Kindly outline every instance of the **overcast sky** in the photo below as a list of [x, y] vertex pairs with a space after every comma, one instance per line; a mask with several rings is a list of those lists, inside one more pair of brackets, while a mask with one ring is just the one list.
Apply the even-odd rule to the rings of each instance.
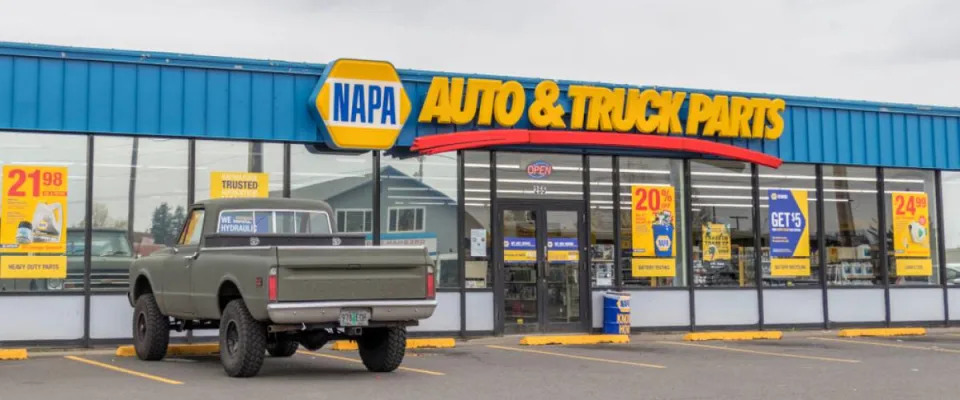
[[402, 68], [484, 73], [645, 85], [659, 85], [940, 105], [960, 106], [960, 22], [960, 0], [764, 0], [760, 1], [520, 0], [209, 0], [205, 1], [65, 0], [0, 0], [0, 40], [81, 46], [164, 51], [324, 63], [342, 57], [385, 59]]

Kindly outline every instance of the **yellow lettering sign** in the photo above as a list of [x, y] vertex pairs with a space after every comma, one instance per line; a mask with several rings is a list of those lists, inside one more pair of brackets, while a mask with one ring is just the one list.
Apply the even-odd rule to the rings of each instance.
[[527, 107], [525, 88], [517, 81], [502, 81], [489, 79], [433, 77], [418, 118], [419, 123], [433, 123], [463, 125], [475, 122], [478, 126], [491, 126], [495, 120], [498, 126], [513, 127], [525, 114], [533, 127], [547, 129], [568, 129], [613, 132], [631, 132], [758, 139], [778, 139], [784, 130], [783, 112], [786, 106], [784, 100], [721, 95], [709, 96], [705, 94], [630, 88], [613, 88], [585, 85], [567, 85], [566, 92], [554, 81], [546, 80], [539, 83], [533, 93], [533, 100]]

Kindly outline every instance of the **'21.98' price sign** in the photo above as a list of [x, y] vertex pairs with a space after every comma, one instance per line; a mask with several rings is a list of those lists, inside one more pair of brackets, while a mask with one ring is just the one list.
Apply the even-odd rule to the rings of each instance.
[[68, 173], [67, 168], [63, 167], [4, 165], [2, 172], [2, 215], [0, 215], [0, 251], [11, 253], [64, 253], [66, 240], [67, 201]]

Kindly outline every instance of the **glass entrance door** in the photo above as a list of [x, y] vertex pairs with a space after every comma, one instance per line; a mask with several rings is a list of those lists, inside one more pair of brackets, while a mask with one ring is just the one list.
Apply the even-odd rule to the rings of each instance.
[[581, 300], [583, 268], [583, 250], [581, 232], [582, 211], [578, 205], [548, 202], [539, 204], [519, 202], [510, 202], [499, 206], [500, 238], [497, 242], [500, 247], [499, 274], [503, 284], [503, 326], [506, 333], [585, 330]]

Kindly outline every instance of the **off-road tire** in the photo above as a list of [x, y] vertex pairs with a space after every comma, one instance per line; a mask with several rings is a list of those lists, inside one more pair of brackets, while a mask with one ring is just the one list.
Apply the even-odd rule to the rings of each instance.
[[299, 343], [295, 341], [286, 339], [282, 340], [277, 340], [271, 343], [268, 343], [266, 347], [268, 354], [273, 357], [289, 357], [295, 354], [299, 347]]
[[375, 328], [365, 329], [358, 341], [359, 353], [363, 363], [368, 370], [372, 372], [389, 372], [393, 371], [399, 367], [405, 355], [406, 339], [406, 327], [392, 327], [390, 328]]
[[256, 375], [262, 366], [265, 357], [267, 333], [266, 326], [253, 318], [244, 304], [242, 300], [236, 299], [229, 302], [225, 308], [220, 321], [220, 333], [219, 338], [221, 362], [226, 373], [232, 377], [250, 377]]
[[149, 293], [140, 296], [136, 302], [132, 323], [134, 347], [138, 358], [147, 361], [155, 361], [163, 359], [167, 352], [169, 340], [169, 318], [163, 315], [158, 306], [154, 295]]

